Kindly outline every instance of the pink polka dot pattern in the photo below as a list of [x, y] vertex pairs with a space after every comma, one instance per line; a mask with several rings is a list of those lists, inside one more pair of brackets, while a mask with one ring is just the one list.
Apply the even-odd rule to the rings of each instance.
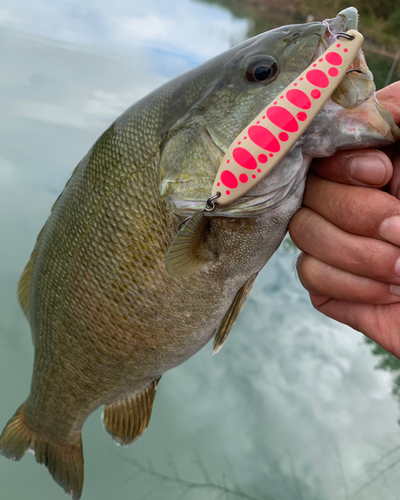
[[[362, 37], [358, 41], [359, 45], [350, 47], [347, 40], [336, 44], [329, 49], [316, 60], [284, 91], [275, 97], [275, 101], [271, 102], [241, 133], [230, 147], [226, 156], [228, 165], [230, 157], [232, 166], [220, 169], [214, 186], [225, 186], [226, 191], [219, 188], [223, 195], [232, 195], [224, 203], [229, 203], [241, 196], [270, 171], [282, 157], [281, 153], [287, 152], [292, 144], [292, 138], [296, 140], [299, 136], [298, 132], [302, 133], [318, 112], [332, 91], [331, 86], [336, 86], [340, 80], [339, 75], [343, 76], [350, 63], [348, 46], [353, 57], [362, 42]], [[218, 191], [214, 187], [212, 192]]]
[[322, 71], [318, 69], [313, 69], [315, 70], [311, 70], [306, 73], [306, 79], [313, 85], [320, 88], [324, 88], [328, 87], [329, 83], [329, 80], [326, 74]]
[[268, 161], [268, 157], [264, 154], [260, 154], [258, 157], [258, 161], [263, 164], [267, 162]]
[[343, 60], [339, 53], [335, 52], [331, 52], [327, 54], [325, 58], [328, 63], [332, 65], [339, 66], [342, 64]]
[[289, 135], [285, 132], [281, 132], [278, 137], [279, 137], [279, 140], [283, 141], [281, 142], [285, 142], [289, 139]]
[[248, 169], [253, 170], [257, 168], [257, 163], [255, 159], [251, 153], [245, 149], [243, 148], [235, 148], [232, 153], [232, 155], [234, 159], [238, 164], [244, 168]]
[[236, 177], [232, 172], [228, 170], [224, 170], [221, 174], [221, 181], [226, 187], [234, 189], [238, 186], [238, 181]]
[[287, 99], [294, 105], [302, 109], [306, 110], [311, 108], [311, 102], [307, 94], [301, 90], [297, 89], [290, 89], [286, 94]]
[[267, 115], [269, 119], [273, 124], [287, 132], [297, 132], [298, 128], [297, 122], [295, 118], [288, 110], [284, 108], [279, 106], [280, 107], [269, 108], [267, 111]]
[[[275, 152], [280, 152], [280, 146], [279, 142], [273, 134], [269, 130], [264, 127], [255, 125], [250, 127], [248, 131], [249, 136], [252, 141], [258, 146], [268, 151]], [[280, 109], [278, 108], [271, 108], [274, 109]]]

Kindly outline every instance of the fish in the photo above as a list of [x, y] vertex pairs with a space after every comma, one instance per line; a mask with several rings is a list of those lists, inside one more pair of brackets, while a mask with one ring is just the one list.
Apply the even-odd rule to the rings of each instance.
[[[183, 363], [214, 338], [214, 354], [222, 348], [248, 296], [255, 279], [286, 235], [289, 220], [301, 205], [307, 172], [312, 158], [329, 156], [339, 149], [387, 146], [400, 138], [400, 132], [389, 113], [377, 103], [372, 75], [361, 51], [343, 80], [306, 132], [273, 171], [244, 196], [199, 218], [197, 214], [204, 206], [225, 151], [240, 131], [318, 56], [336, 40], [336, 33], [357, 28], [357, 10], [350, 7], [325, 23], [316, 22], [282, 27], [249, 39], [167, 83], [130, 107], [105, 131], [74, 170], [37, 239], [36, 245], [18, 285], [19, 301], [31, 327], [35, 353], [30, 394], [6, 425], [0, 437], [0, 454], [19, 461], [27, 450], [33, 451], [37, 462], [46, 465], [54, 480], [75, 500], [81, 497], [83, 485], [83, 455], [81, 433], [86, 418], [103, 405], [103, 426], [118, 444], [129, 445], [143, 434], [149, 423], [156, 390], [163, 373]], [[181, 239], [181, 250], [172, 254], [181, 261], [182, 274], [167, 271], [169, 250], [184, 218], [191, 217], [183, 229], [190, 237]]]

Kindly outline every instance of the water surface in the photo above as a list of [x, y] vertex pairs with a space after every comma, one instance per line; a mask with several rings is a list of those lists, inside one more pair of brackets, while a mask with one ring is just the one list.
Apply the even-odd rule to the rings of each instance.
[[[293, 270], [296, 251], [281, 248], [261, 273], [240, 317], [222, 351], [212, 358], [210, 345], [180, 367], [164, 375], [157, 392], [151, 424], [145, 435], [130, 448], [117, 447], [102, 428], [98, 410], [84, 426], [85, 479], [84, 500], [172, 500], [246, 499], [267, 500], [392, 500], [400, 497], [397, 463], [400, 459], [399, 410], [392, 373], [399, 369], [390, 357], [366, 344], [361, 335], [314, 312]], [[33, 359], [33, 349], [28, 326], [16, 299], [17, 282], [51, 207], [74, 168], [103, 130], [129, 105], [169, 79], [189, 69], [245, 38], [251, 26], [245, 16], [239, 19], [220, 6], [186, 0], [137, 2], [117, 1], [16, 1], [10, 4], [0, 0], [0, 40], [2, 68], [0, 75], [0, 312], [0, 428], [28, 395]], [[64, 500], [65, 495], [29, 453], [19, 464], [0, 459], [0, 497], [9, 500]]]

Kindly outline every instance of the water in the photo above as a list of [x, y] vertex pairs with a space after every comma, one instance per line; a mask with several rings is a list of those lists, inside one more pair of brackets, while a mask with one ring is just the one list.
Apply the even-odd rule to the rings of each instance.
[[[294, 250], [280, 249], [262, 272], [222, 352], [212, 358], [210, 345], [180, 367], [164, 375], [158, 390], [149, 431], [135, 444], [127, 448], [117, 447], [101, 427], [99, 410], [84, 426], [85, 479], [84, 500], [172, 500], [247, 499], [266, 500], [393, 500], [400, 497], [397, 463], [400, 459], [399, 410], [394, 375], [400, 367], [393, 358], [367, 344], [361, 335], [314, 312], [293, 270]], [[0, 1], [0, 40], [2, 68], [0, 74], [0, 235], [0, 428], [28, 394], [33, 358], [29, 328], [16, 300], [16, 284], [52, 205], [77, 163], [108, 124], [133, 102], [169, 79], [244, 39], [252, 24], [244, 17], [237, 19], [227, 10], [216, 5], [191, 1], [111, 2], [37, 1], [34, 5], [22, 0], [10, 4]], [[44, 468], [37, 465], [29, 453], [19, 464], [0, 459], [0, 499], [13, 500], [62, 499], [66, 498]]]

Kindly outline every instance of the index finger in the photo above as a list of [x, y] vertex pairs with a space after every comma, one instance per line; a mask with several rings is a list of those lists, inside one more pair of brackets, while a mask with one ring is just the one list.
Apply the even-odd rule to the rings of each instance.
[[306, 185], [303, 205], [309, 208], [338, 227], [349, 233], [388, 241], [400, 246], [400, 201], [393, 196], [380, 190], [362, 187], [355, 187], [328, 181], [311, 174]]
[[384, 107], [390, 112], [393, 117], [396, 124], [400, 126], [400, 81], [392, 84], [384, 88], [377, 92], [377, 98], [380, 104]]

